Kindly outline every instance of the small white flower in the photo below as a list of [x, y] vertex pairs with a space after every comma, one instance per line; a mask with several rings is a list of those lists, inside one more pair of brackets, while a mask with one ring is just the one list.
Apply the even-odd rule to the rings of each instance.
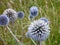
[[8, 9], [7, 9], [2, 13], [8, 16], [10, 21], [10, 22], [14, 22], [17, 18], [17, 12], [14, 10], [10, 8]]

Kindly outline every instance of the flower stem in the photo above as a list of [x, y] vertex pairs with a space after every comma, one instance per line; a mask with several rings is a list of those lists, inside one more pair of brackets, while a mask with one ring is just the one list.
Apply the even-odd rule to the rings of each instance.
[[33, 39], [31, 39], [34, 44], [35, 45], [37, 45]]
[[42, 42], [40, 40], [40, 45], [42, 45]]
[[22, 44], [19, 39], [15, 36], [9, 27], [7, 25], [7, 28], [16, 41], [21, 45], [22, 45]]

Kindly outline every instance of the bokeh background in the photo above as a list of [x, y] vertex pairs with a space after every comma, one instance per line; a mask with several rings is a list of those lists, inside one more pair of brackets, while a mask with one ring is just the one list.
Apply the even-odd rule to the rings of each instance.
[[[47, 40], [43, 41], [43, 45], [60, 45], [60, 0], [0, 0], [0, 16], [4, 11], [5, 9], [10, 8], [11, 8], [17, 11], [17, 12], [20, 11], [24, 11], [25, 15], [26, 16], [22, 19], [17, 19], [15, 23], [13, 24], [9, 24], [9, 26], [14, 34], [15, 34], [20, 41], [23, 42], [24, 45], [34, 45], [34, 44], [30, 39], [25, 36], [26, 31], [27, 33], [28, 27], [27, 25], [29, 25], [31, 21], [28, 19], [30, 7], [33, 6], [37, 6], [39, 10], [39, 15], [33, 20], [36, 20], [42, 17], [45, 17], [49, 19], [50, 20], [50, 24], [51, 32], [49, 38]], [[13, 37], [5, 26], [1, 27], [3, 26], [0, 26], [0, 45], [19, 45]]]

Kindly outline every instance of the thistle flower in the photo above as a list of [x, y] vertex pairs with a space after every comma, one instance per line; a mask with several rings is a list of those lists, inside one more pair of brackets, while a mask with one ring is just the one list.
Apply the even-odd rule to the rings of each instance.
[[27, 31], [26, 36], [33, 39], [34, 40], [38, 41], [42, 41], [47, 39], [50, 33], [50, 29], [49, 31], [50, 27], [49, 26], [45, 21], [41, 20], [37, 20], [33, 22], [32, 22], [28, 28], [28, 33]]
[[49, 23], [48, 19], [44, 17], [40, 18], [40, 20], [44, 20], [45, 22]]
[[8, 25], [9, 21], [9, 18], [5, 15], [1, 15], [0, 18], [0, 26]]
[[31, 20], [33, 20], [35, 18], [31, 15], [29, 15], [28, 19]]
[[38, 15], [38, 7], [34, 6], [33, 5], [30, 9], [30, 15], [34, 16], [34, 17]]
[[17, 11], [18, 17], [19, 18], [24, 18], [24, 12], [23, 11], [19, 11], [18, 13]]
[[7, 9], [2, 13], [8, 16], [10, 21], [11, 22], [15, 22], [16, 18], [17, 20], [17, 15], [16, 11], [10, 8], [8, 9]]

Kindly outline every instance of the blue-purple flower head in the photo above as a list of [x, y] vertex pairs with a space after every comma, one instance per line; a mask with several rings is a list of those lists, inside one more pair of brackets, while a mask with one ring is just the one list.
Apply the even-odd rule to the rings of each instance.
[[10, 21], [11, 22], [15, 22], [15, 21], [17, 18], [17, 12], [14, 10], [10, 8], [8, 9], [6, 9], [3, 13], [3, 14], [8, 16]]
[[47, 18], [43, 17], [39, 19], [42, 20], [46, 22], [47, 23], [49, 23], [49, 20]]
[[32, 22], [28, 28], [28, 33], [27, 31], [26, 36], [33, 39], [34, 40], [39, 41], [43, 41], [47, 39], [49, 37], [50, 33], [50, 27], [49, 26], [45, 21], [41, 20], [37, 20], [33, 22]]
[[30, 15], [34, 16], [35, 18], [38, 14], [38, 7], [34, 6], [33, 5], [30, 9]]
[[35, 19], [34, 18], [34, 16], [30, 15], [29, 15], [28, 19], [31, 20]]
[[17, 11], [18, 17], [19, 18], [24, 18], [24, 12], [23, 11], [19, 11], [18, 13]]
[[0, 18], [0, 26], [5, 26], [9, 24], [9, 18], [5, 15], [1, 15]]

